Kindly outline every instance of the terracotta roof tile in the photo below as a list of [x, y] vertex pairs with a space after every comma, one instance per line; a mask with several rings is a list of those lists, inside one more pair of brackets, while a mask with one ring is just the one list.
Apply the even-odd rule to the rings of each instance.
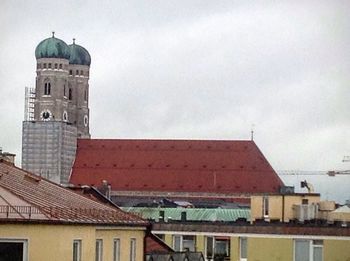
[[99, 185], [103, 180], [107, 180], [115, 191], [176, 191], [199, 192], [228, 193], [260, 193], [277, 192], [283, 183], [254, 142], [250, 141], [193, 140], [131, 140], [109, 139], [80, 139], [78, 143], [77, 155], [73, 168], [70, 182], [76, 184]]
[[[27, 172], [14, 166], [4, 162], [0, 162], [0, 188], [4, 189], [16, 197], [21, 201], [21, 205], [27, 203], [27, 207], [37, 211], [46, 216], [46, 220], [77, 223], [93, 223], [104, 224], [127, 225], [147, 225], [148, 223], [137, 216], [128, 214], [117, 208], [106, 205], [95, 201], [88, 198], [33, 174]], [[26, 213], [21, 214], [19, 210], [21, 206], [15, 206], [7, 202], [10, 209], [17, 211], [16, 219], [21, 218], [26, 218]], [[3, 212], [6, 206], [2, 206], [0, 209]], [[3, 217], [0, 212], [0, 219]]]

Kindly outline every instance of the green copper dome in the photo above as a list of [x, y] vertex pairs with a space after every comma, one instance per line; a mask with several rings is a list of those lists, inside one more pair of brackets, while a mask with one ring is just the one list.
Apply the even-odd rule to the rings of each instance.
[[89, 52], [83, 47], [79, 45], [75, 44], [74, 40], [73, 43], [74, 44], [69, 45], [70, 55], [69, 63], [71, 64], [84, 65], [90, 66], [91, 62], [91, 58]]
[[54, 37], [54, 33], [53, 36], [44, 40], [39, 43], [35, 50], [35, 53], [36, 59], [45, 58], [59, 58], [68, 59], [70, 58], [70, 54], [68, 45], [63, 41], [59, 39]]

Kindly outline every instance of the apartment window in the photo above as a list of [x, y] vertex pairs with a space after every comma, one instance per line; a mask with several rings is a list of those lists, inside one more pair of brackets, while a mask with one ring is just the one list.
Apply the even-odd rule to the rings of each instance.
[[69, 88], [69, 100], [72, 100], [72, 90], [73, 89]]
[[64, 83], [64, 93], [63, 94], [65, 98], [66, 96], [66, 85]]
[[136, 239], [134, 238], [132, 238], [130, 242], [130, 261], [136, 261]]
[[76, 75], [79, 75], [79, 70], [76, 70]]
[[310, 240], [296, 239], [294, 242], [294, 261], [322, 261], [323, 259], [323, 240]]
[[51, 63], [49, 63], [48, 66], [48, 68], [51, 68]]
[[85, 88], [84, 93], [84, 101], [87, 101], [87, 90]]
[[173, 238], [173, 249], [176, 251], [182, 251], [182, 247], [181, 249], [182, 243], [182, 236], [180, 235], [174, 235]]
[[73, 261], [80, 261], [81, 259], [81, 240], [74, 240], [73, 243]]
[[59, 64], [59, 69], [62, 69], [62, 64]]
[[206, 259], [211, 260], [214, 258], [214, 237], [206, 237]]
[[58, 64], [56, 62], [54, 66], [56, 70], [57, 68], [58, 70]]
[[39, 62], [37, 65], [37, 69], [40, 69], [41, 68], [41, 64]]
[[47, 64], [45, 62], [43, 65], [44, 70], [45, 69], [47, 68]]
[[73, 74], [72, 70], [69, 70], [69, 75], [73, 75]]
[[101, 239], [97, 239], [96, 242], [96, 250], [95, 261], [102, 261], [103, 249], [103, 240]]
[[50, 95], [51, 93], [51, 84], [48, 82], [44, 84], [44, 95]]
[[240, 240], [240, 261], [246, 261], [247, 259], [247, 238], [243, 237], [241, 237]]
[[173, 247], [175, 251], [195, 251], [195, 236], [189, 235], [174, 235], [173, 238]]
[[114, 239], [113, 244], [113, 261], [120, 261], [120, 239]]
[[28, 249], [26, 240], [1, 240], [0, 238], [0, 260], [22, 261], [24, 261], [28, 259], [28, 255], [27, 250]]
[[182, 238], [182, 251], [195, 251], [195, 236], [189, 235], [184, 235]]
[[263, 199], [263, 215], [264, 217], [268, 217], [269, 215], [269, 200], [268, 196], [264, 196]]
[[303, 205], [307, 205], [308, 203], [308, 199], [302, 199], [302, 203]]
[[83, 70], [81, 70], [80, 73], [80, 75], [83, 75]]
[[207, 261], [208, 260], [223, 260], [229, 257], [230, 255], [230, 238], [228, 237], [206, 237], [206, 247], [205, 245], [206, 250], [205, 252]]

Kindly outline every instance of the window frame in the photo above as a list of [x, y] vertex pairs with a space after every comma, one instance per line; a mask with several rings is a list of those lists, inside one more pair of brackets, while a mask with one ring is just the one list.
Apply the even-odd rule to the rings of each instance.
[[120, 257], [121, 255], [121, 242], [120, 238], [114, 238], [113, 241], [113, 261], [121, 261]]
[[137, 251], [136, 238], [131, 238], [130, 241], [130, 261], [136, 261], [136, 253]]
[[263, 196], [263, 216], [264, 218], [268, 218], [269, 216], [269, 197], [267, 196]]
[[[248, 259], [248, 238], [246, 237], [240, 237], [239, 240], [239, 251], [240, 261], [247, 261]], [[242, 256], [243, 250], [242, 252], [243, 247], [242, 249], [243, 243], [241, 242], [245, 242], [245, 256]]]
[[103, 239], [96, 239], [95, 250], [95, 261], [103, 261]]
[[[82, 251], [82, 240], [80, 239], [75, 239], [73, 240], [72, 249], [72, 260], [75, 261], [81, 261]], [[78, 252], [77, 252], [78, 254], [76, 260], [75, 257], [74, 253], [75, 245], [76, 244], [77, 244], [77, 248]]]
[[[322, 253], [321, 257], [321, 261], [325, 260], [324, 259], [324, 243], [322, 239], [313, 239], [295, 238], [293, 241], [293, 261], [297, 261], [296, 256], [296, 242], [299, 241], [303, 241], [308, 243], [308, 255], [309, 253], [308, 261], [320, 261], [318, 260], [314, 260], [314, 254], [315, 248], [321, 248]], [[319, 241], [321, 244], [314, 243], [316, 242], [314, 241]]]
[[0, 243], [22, 243], [23, 245], [23, 255], [22, 260], [24, 261], [28, 261], [28, 239], [14, 239], [0, 238]]

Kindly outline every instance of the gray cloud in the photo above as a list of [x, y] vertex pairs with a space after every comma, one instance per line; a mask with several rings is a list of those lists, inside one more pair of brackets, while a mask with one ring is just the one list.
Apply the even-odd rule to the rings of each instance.
[[251, 124], [255, 123], [255, 140], [275, 169], [294, 169], [321, 170], [350, 168], [340, 161], [344, 155], [350, 155], [349, 130], [350, 126], [349, 103], [350, 98], [349, 85], [350, 55], [348, 51], [350, 19], [346, 12], [349, 7], [348, 1], [266, 1], [262, 2], [228, 1], [63, 1], [57, 2], [37, 1], [0, 1], [0, 88], [1, 92], [0, 117], [1, 132], [0, 144], [4, 149], [20, 154], [21, 146], [21, 122], [23, 118], [24, 86], [35, 86], [35, 65], [34, 50], [37, 44], [54, 30], [57, 36], [69, 43], [73, 37], [92, 54], [90, 89], [91, 129], [92, 137], [127, 138], [249, 139]]

